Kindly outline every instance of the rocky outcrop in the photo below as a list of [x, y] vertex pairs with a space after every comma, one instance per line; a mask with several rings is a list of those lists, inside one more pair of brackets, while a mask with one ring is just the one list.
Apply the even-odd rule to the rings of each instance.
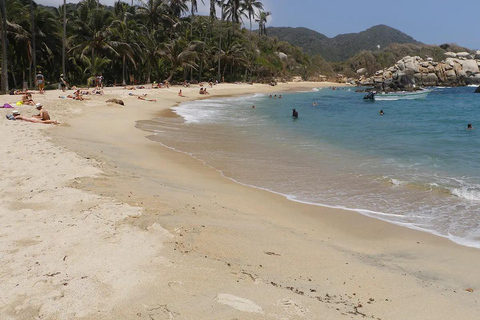
[[451, 52], [446, 52], [444, 61], [436, 62], [431, 57], [422, 58], [418, 56], [407, 56], [398, 61], [394, 66], [381, 70], [377, 71], [374, 76], [366, 78], [362, 69], [358, 70], [357, 73], [362, 76], [358, 79], [357, 83], [365, 85], [371, 85], [387, 83], [395, 83], [398, 87], [419, 86], [435, 86], [439, 85], [458, 86], [470, 84], [480, 84], [480, 51], [477, 51], [474, 55], [468, 52], [461, 52], [457, 53]]

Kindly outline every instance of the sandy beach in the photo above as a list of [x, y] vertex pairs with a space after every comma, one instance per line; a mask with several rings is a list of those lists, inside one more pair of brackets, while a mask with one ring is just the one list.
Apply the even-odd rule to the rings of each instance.
[[[128, 90], [121, 88], [105, 88], [105, 96], [91, 96], [86, 102], [59, 98], [61, 91], [48, 91], [45, 95], [34, 94], [33, 100], [43, 103], [53, 119], [62, 122], [57, 126], [5, 120], [12, 109], [2, 109], [0, 157], [0, 225], [0, 319], [379, 319], [479, 319], [480, 251], [456, 244], [446, 239], [368, 218], [354, 212], [295, 203], [275, 194], [234, 183], [201, 162], [185, 154], [174, 151], [148, 139], [149, 133], [136, 128], [136, 121], [175, 116], [169, 109], [181, 102], [195, 99], [259, 93], [279, 93], [335, 85], [331, 83], [289, 83], [276, 86], [237, 84], [221, 84], [209, 90], [210, 96], [199, 96], [197, 86], [182, 89], [186, 97], [176, 95], [181, 88]], [[128, 93], [146, 94], [157, 102], [142, 101]], [[34, 106], [17, 107], [25, 115], [35, 114]], [[3, 103], [13, 103], [22, 96], [2, 96]], [[105, 102], [112, 98], [123, 99], [125, 106]]]

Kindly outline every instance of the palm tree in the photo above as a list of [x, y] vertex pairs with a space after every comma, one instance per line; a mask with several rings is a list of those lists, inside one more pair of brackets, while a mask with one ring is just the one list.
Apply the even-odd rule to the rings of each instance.
[[259, 32], [260, 36], [263, 35], [267, 35], [266, 29], [265, 26], [267, 22], [268, 18], [271, 14], [270, 12], [261, 11], [258, 15], [258, 19], [254, 20], [259, 24]]
[[255, 0], [244, 0], [241, 4], [242, 10], [246, 15], [249, 19], [250, 23], [250, 31], [252, 31], [252, 18], [255, 18], [257, 14], [256, 13], [256, 9], [261, 10], [263, 10], [263, 3], [259, 1]]
[[[34, 7], [33, 0], [30, 0], [30, 14], [31, 28], [32, 48], [32, 53], [33, 73], [33, 77], [36, 77], [36, 50], [36, 45], [35, 26]], [[35, 81], [32, 82], [35, 83]]]
[[66, 14], [66, 0], [64, 0], [63, 9], [63, 25], [62, 44], [62, 72], [66, 78], [66, 21], [67, 23]]
[[7, 55], [7, 25], [6, 8], [5, 1], [7, 0], [2, 0], [0, 10], [1, 8], [2, 22], [2, 64], [1, 85], [1, 89], [0, 91], [5, 94], [8, 90], [8, 75], [7, 68], [8, 70]]
[[142, 5], [138, 10], [139, 18], [145, 18], [146, 22], [145, 23], [148, 27], [149, 32], [151, 32], [157, 27], [159, 23], [171, 18], [168, 15], [169, 8], [167, 0], [139, 0]]
[[210, 17], [212, 21], [216, 18], [216, 10], [217, 0], [210, 0]]
[[134, 40], [138, 38], [138, 28], [136, 22], [129, 11], [130, 6], [120, 0], [115, 3], [114, 8], [115, 19], [109, 27], [112, 33], [113, 45], [117, 52], [122, 55], [122, 84], [126, 86], [126, 58], [128, 57], [134, 66], [136, 65], [133, 55], [134, 51], [140, 51], [139, 44]]
[[170, 12], [174, 17], [179, 18], [186, 12], [188, 11], [188, 7], [186, 3], [186, 0], [170, 0], [169, 6], [170, 8]]
[[[196, 15], [194, 14], [198, 12], [198, 1], [196, 0], [190, 0], [191, 4], [191, 14], [193, 18]], [[202, 0], [201, 1], [204, 5], [204, 1]]]
[[195, 62], [196, 57], [198, 52], [200, 52], [203, 47], [204, 43], [199, 41], [193, 41], [189, 43], [185, 39], [179, 38], [181, 39], [173, 39], [168, 43], [162, 44], [159, 53], [161, 57], [169, 62], [171, 67], [169, 76], [166, 80], [170, 82], [178, 68], [183, 68], [187, 67], [196, 69], [198, 66]]

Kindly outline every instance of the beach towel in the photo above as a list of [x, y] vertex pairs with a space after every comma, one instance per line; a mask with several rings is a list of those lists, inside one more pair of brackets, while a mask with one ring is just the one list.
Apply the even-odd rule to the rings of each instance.
[[0, 106], [0, 108], [13, 108], [10, 104], [6, 103], [2, 106]]

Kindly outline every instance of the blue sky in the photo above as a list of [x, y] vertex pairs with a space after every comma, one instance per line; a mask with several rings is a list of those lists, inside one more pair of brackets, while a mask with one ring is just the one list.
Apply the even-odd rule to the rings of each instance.
[[[354, 0], [263, 0], [266, 10], [272, 12], [272, 17], [267, 26], [278, 26], [307, 27], [331, 37], [339, 34], [357, 32], [362, 31], [374, 25], [385, 24], [395, 28], [413, 37], [417, 40], [429, 44], [455, 43], [474, 49], [480, 49], [480, 20], [478, 16], [480, 9], [480, 0], [449, 1], [445, 0], [405, 0], [397, 1], [375, 0], [362, 1]], [[59, 6], [64, 0], [38, 0], [39, 3]], [[205, 8], [200, 4], [201, 13], [208, 14], [209, 0], [205, 0]], [[100, 0], [101, 3], [113, 4], [115, 0]], [[79, 2], [75, 1], [67, 0], [67, 2]]]

